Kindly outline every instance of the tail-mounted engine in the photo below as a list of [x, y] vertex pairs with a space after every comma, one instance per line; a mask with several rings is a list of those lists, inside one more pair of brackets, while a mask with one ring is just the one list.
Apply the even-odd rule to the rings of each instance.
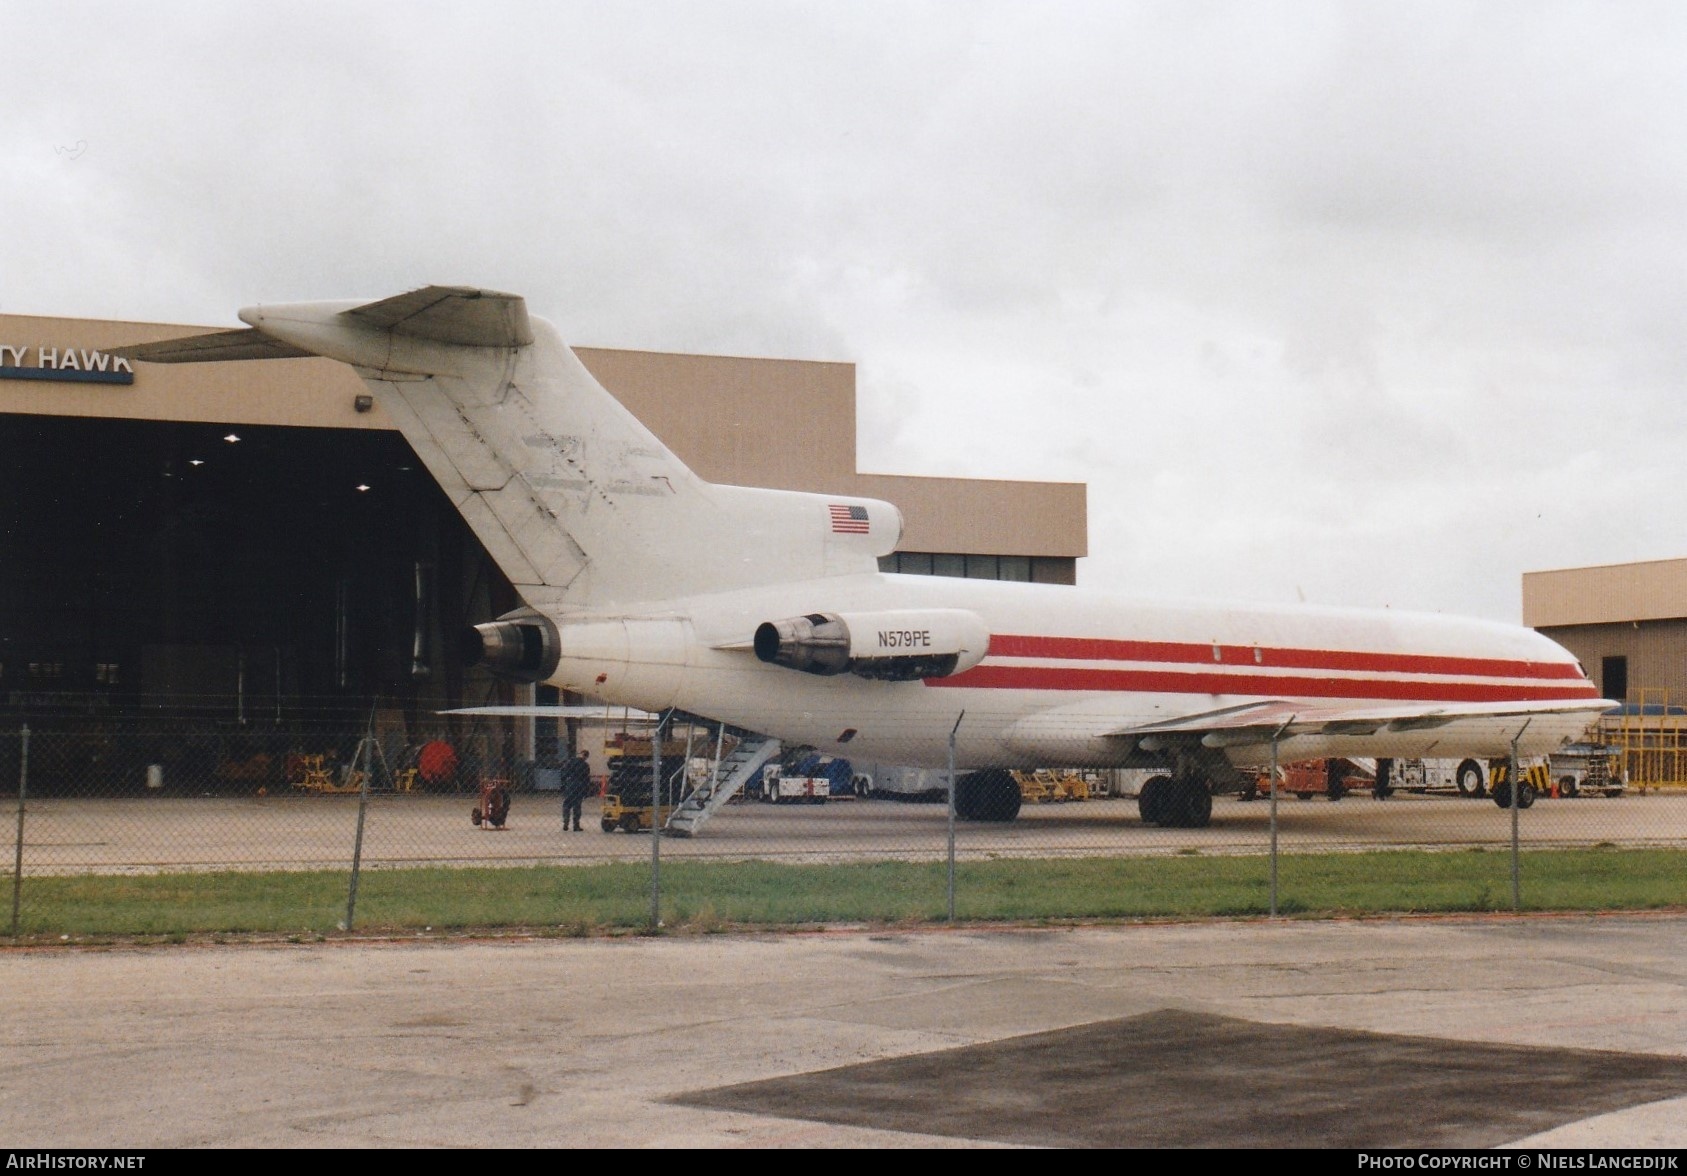
[[875, 680], [906, 681], [950, 676], [976, 666], [986, 654], [990, 636], [980, 616], [964, 610], [934, 609], [847, 613], [817, 613], [761, 624], [754, 634], [754, 651], [761, 661], [823, 676], [851, 673]]
[[523, 682], [543, 682], [556, 672], [560, 656], [560, 638], [555, 624], [538, 612], [522, 610], [495, 621], [472, 626], [465, 643], [465, 660], [469, 665], [484, 664], [494, 675]]

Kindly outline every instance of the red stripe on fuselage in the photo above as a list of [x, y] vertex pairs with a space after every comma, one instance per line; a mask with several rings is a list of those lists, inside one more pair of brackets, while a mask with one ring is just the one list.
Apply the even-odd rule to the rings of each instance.
[[1435, 655], [1221, 645], [1216, 660], [1212, 644], [996, 634], [990, 637], [989, 656], [1067, 660], [1154, 662], [1210, 666], [1260, 666], [1352, 672], [1423, 674], [1587, 681], [1575, 665], [1567, 662], [1537, 662]]
[[1282, 697], [1366, 699], [1379, 701], [1490, 702], [1568, 700], [1598, 697], [1596, 689], [1584, 680], [1572, 685], [1508, 685], [1462, 682], [1433, 682], [1393, 679], [1359, 679], [1266, 675], [1234, 671], [1111, 670], [1058, 667], [981, 665], [951, 677], [926, 679], [927, 686], [1070, 691], [1234, 695]]

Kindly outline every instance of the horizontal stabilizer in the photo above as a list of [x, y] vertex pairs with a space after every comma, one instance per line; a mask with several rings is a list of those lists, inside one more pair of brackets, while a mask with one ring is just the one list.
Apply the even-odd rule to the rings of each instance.
[[109, 354], [146, 362], [161, 363], [213, 362], [311, 357], [315, 353], [298, 348], [268, 336], [255, 329], [235, 329], [107, 350]]
[[524, 347], [535, 341], [523, 297], [464, 286], [429, 286], [360, 306], [344, 312], [349, 317], [380, 330], [448, 344], [485, 347]]

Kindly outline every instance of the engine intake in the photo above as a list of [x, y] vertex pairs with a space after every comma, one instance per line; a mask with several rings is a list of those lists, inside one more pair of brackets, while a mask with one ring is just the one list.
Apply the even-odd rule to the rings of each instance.
[[524, 682], [544, 682], [555, 673], [560, 659], [560, 640], [556, 625], [538, 613], [521, 613], [471, 627], [465, 642], [467, 665], [483, 664], [497, 676]]
[[848, 673], [875, 680], [908, 681], [949, 676], [977, 665], [988, 651], [989, 634], [980, 616], [964, 610], [934, 609], [849, 613], [817, 613], [759, 624], [754, 636], [754, 651], [761, 661], [825, 677]]

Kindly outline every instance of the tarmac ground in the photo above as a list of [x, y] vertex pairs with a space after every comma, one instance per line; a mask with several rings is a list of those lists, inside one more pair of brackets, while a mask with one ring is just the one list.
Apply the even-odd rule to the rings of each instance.
[[1023, 1146], [1678, 1149], [1687, 1146], [1687, 914], [1217, 922], [1072, 928], [486, 940], [435, 939], [1, 950], [0, 1137], [12, 1148], [343, 1147], [986, 1147]]
[[[598, 799], [587, 800], [583, 832], [563, 834], [556, 794], [517, 793], [504, 828], [494, 830], [471, 823], [472, 798], [466, 795], [378, 795], [370, 799], [360, 837], [357, 796], [293, 794], [263, 797], [142, 796], [119, 799], [29, 797], [23, 828], [23, 874], [213, 869], [308, 869], [344, 867], [358, 844], [364, 863], [531, 864], [643, 859], [651, 855], [650, 837], [601, 830]], [[820, 805], [729, 804], [693, 838], [664, 837], [660, 853], [676, 860], [715, 858], [818, 862], [888, 858], [936, 860], [946, 853], [948, 820], [944, 805], [842, 800]], [[960, 857], [1265, 853], [1271, 841], [1270, 804], [1219, 797], [1207, 829], [1145, 827], [1133, 799], [1111, 798], [1078, 803], [1027, 805], [1011, 824], [958, 822], [955, 846]], [[1283, 852], [1425, 847], [1508, 847], [1514, 815], [1486, 799], [1399, 793], [1382, 803], [1360, 794], [1338, 803], [1280, 801], [1276, 831]], [[1687, 846], [1687, 794], [1655, 794], [1544, 800], [1517, 814], [1518, 841], [1526, 848], [1600, 845]]]

